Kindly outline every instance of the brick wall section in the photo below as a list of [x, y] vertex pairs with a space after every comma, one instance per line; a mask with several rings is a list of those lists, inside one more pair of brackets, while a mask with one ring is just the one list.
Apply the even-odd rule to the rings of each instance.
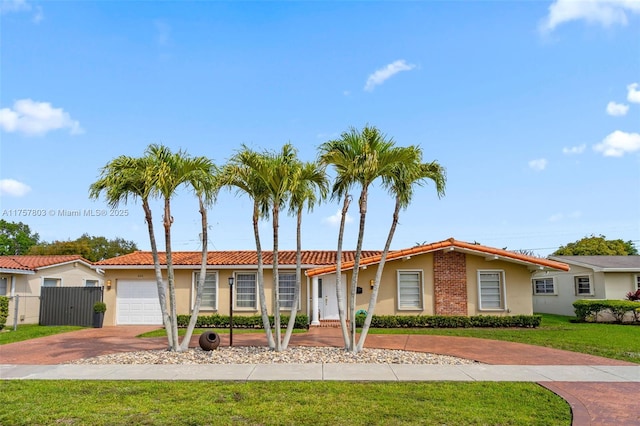
[[467, 315], [467, 290], [466, 267], [466, 254], [453, 251], [443, 251], [441, 250], [434, 253], [434, 289], [435, 311], [435, 315]]

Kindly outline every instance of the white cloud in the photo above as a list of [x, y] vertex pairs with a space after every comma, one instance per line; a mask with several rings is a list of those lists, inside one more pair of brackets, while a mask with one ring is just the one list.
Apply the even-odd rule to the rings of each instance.
[[619, 104], [613, 101], [612, 101], [607, 104], [606, 110], [608, 114], [612, 116], [622, 116], [626, 115], [629, 109], [629, 106], [624, 104]]
[[583, 153], [586, 148], [586, 144], [582, 144], [582, 145], [571, 147], [564, 147], [562, 150], [563, 154], [570, 155], [579, 154]]
[[638, 83], [633, 83], [627, 86], [628, 93], [627, 94], [627, 100], [630, 102], [636, 103], [640, 103], [640, 90], [637, 90], [639, 85]]
[[542, 158], [541, 159], [537, 159], [529, 161], [528, 166], [532, 169], [536, 171], [541, 171], [545, 169], [548, 163], [547, 159]]
[[37, 102], [30, 99], [22, 99], [14, 103], [13, 109], [7, 108], [0, 109], [0, 128], [6, 132], [11, 133], [15, 132], [24, 134], [30, 136], [43, 135], [50, 131], [64, 128], [69, 129], [71, 134], [80, 134], [84, 132], [78, 121], [71, 119], [70, 115], [61, 108], [53, 108], [50, 103], [44, 102]]
[[619, 157], [623, 156], [626, 153], [634, 152], [640, 150], [640, 133], [628, 133], [618, 130], [608, 135], [601, 143], [594, 145], [594, 150], [598, 152], [602, 152], [604, 156]]
[[636, 14], [640, 14], [640, 2], [637, 0], [557, 0], [549, 6], [549, 13], [540, 26], [541, 32], [549, 32], [554, 30], [558, 26], [564, 23], [577, 20], [584, 20], [590, 23], [595, 23], [607, 27], [617, 24], [626, 25], [628, 21], [627, 13]]
[[0, 179], [0, 195], [7, 195], [17, 197], [21, 197], [27, 194], [31, 189], [28, 185], [13, 179]]
[[583, 215], [581, 211], [575, 211], [568, 214], [560, 213], [553, 214], [553, 215], [549, 217], [549, 221], [552, 222], [556, 222], [567, 219], [572, 219], [574, 220], [579, 218]]
[[[339, 209], [334, 215], [324, 218], [322, 222], [327, 223], [333, 226], [339, 226], [342, 217], [342, 213]], [[353, 222], [353, 220], [351, 216], [347, 213], [346, 220], [345, 218], [345, 223], [349, 223]]]
[[406, 63], [406, 60], [398, 60], [394, 62], [389, 64], [384, 67], [377, 70], [372, 74], [368, 78], [364, 88], [365, 91], [372, 91], [376, 86], [381, 84], [394, 75], [402, 71], [408, 71], [414, 69], [415, 65]]
[[36, 6], [35, 8], [29, 3], [25, 0], [0, 0], [0, 14], [3, 14], [15, 12], [30, 12], [34, 9], [34, 15], [32, 21], [37, 24], [41, 22], [44, 18], [43, 10], [41, 6]]

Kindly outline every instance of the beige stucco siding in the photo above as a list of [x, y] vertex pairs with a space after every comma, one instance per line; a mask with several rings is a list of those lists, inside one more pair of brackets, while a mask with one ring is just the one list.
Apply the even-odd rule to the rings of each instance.
[[[483, 257], [466, 254], [467, 278], [468, 315], [531, 315], [533, 312], [533, 307], [531, 293], [531, 274], [529, 270], [526, 266], [499, 260], [492, 260], [488, 261]], [[504, 289], [506, 298], [505, 310], [481, 310], [479, 305], [478, 286], [478, 271], [498, 271], [503, 272], [505, 285]]]
[[[105, 298], [108, 308], [105, 318], [105, 325], [116, 325], [116, 305], [119, 280], [155, 281], [155, 273], [153, 269], [111, 269], [106, 271], [104, 281], [110, 280], [112, 284], [110, 290], [105, 290]], [[174, 274], [174, 280], [176, 295], [176, 308], [179, 315], [191, 313], [193, 302], [195, 298], [195, 272], [199, 272], [199, 269], [175, 269]], [[245, 272], [250, 273], [256, 273], [255, 270], [239, 268], [235, 269], [221, 269], [209, 268], [207, 273], [217, 273], [217, 310], [209, 309], [201, 309], [200, 315], [209, 315], [213, 313], [218, 313], [222, 315], [229, 315], [230, 290], [227, 279], [233, 274]], [[274, 292], [272, 286], [273, 275], [271, 270], [264, 270], [265, 294], [268, 312], [272, 314]], [[254, 315], [260, 313], [260, 305], [259, 294], [256, 290], [257, 308], [234, 309], [234, 315]], [[299, 307], [299, 312], [306, 312], [306, 278], [303, 273]], [[163, 281], [167, 280], [166, 270], [163, 270]], [[287, 272], [296, 270], [281, 270]]]
[[[104, 281], [103, 276], [93, 269], [86, 265], [80, 262], [72, 262], [66, 264], [40, 269], [34, 274], [2, 274], [1, 276], [7, 278], [7, 296], [20, 296], [18, 300], [18, 315], [17, 313], [18, 324], [37, 324], [39, 321], [40, 299], [40, 290], [43, 284], [45, 278], [55, 279], [59, 280], [58, 286], [69, 287], [80, 287], [85, 286], [86, 280], [97, 280], [99, 285], [103, 285]], [[11, 298], [9, 305], [9, 315], [6, 323], [8, 328], [14, 324], [15, 309], [15, 298]], [[12, 293], [12, 279], [14, 284]]]

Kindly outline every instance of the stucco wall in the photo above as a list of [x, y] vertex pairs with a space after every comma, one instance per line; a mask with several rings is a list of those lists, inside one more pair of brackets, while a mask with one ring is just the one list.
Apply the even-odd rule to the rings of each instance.
[[[39, 323], [40, 296], [40, 289], [45, 278], [60, 279], [60, 286], [69, 287], [74, 287], [85, 286], [85, 280], [98, 280], [99, 286], [104, 283], [103, 276], [93, 269], [79, 262], [70, 263], [41, 269], [34, 274], [20, 275], [3, 274], [2, 276], [7, 278], [7, 296], [15, 295], [19, 295], [18, 308], [18, 325], [23, 324], [35, 324]], [[15, 299], [11, 299], [9, 305], [9, 315], [6, 325], [8, 327], [12, 326], [14, 322], [15, 310]], [[11, 290], [12, 276], [15, 281], [14, 293], [11, 294]]]
[[[105, 316], [105, 325], [116, 325], [116, 301], [118, 289], [118, 280], [124, 280], [155, 281], [155, 273], [153, 269], [108, 269], [105, 274], [104, 280], [110, 280], [112, 284], [110, 290], [105, 290], [105, 303], [107, 303], [107, 312]], [[178, 269], [174, 270], [177, 308], [177, 314], [190, 314], [192, 310], [192, 304], [195, 297], [195, 290], [194, 273], [200, 269]], [[243, 272], [256, 272], [251, 269], [221, 269], [209, 268], [207, 273], [217, 273], [217, 310], [207, 309], [200, 309], [200, 315], [209, 315], [215, 313], [223, 315], [229, 315], [229, 303], [230, 299], [228, 279], [232, 274]], [[271, 269], [266, 269], [264, 273], [266, 303], [268, 312], [272, 313], [272, 305], [273, 296], [272, 283], [273, 275]], [[303, 271], [299, 308], [299, 312], [306, 313], [306, 299], [307, 295], [306, 278]], [[257, 293], [257, 307], [253, 309], [234, 309], [234, 315], [253, 315], [260, 314], [260, 306], [259, 293]], [[166, 270], [163, 270], [163, 280], [167, 280]], [[295, 270], [285, 269], [280, 271], [295, 272]], [[280, 311], [286, 313], [289, 309]]]

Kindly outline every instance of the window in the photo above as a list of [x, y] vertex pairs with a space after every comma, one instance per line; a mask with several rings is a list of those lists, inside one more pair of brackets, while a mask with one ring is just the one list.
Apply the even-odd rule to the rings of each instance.
[[636, 286], [636, 290], [640, 290], [640, 274], [638, 275], [636, 275], [635, 278]]
[[44, 278], [42, 284], [43, 287], [56, 287], [60, 286], [61, 281], [60, 279], [52, 278]]
[[420, 271], [398, 271], [398, 310], [418, 310], [422, 309], [422, 275]]
[[256, 297], [257, 290], [256, 285], [256, 273], [237, 273], [235, 282], [235, 307], [240, 308], [250, 308], [254, 309], [257, 308]]
[[1, 279], [0, 277], [0, 296], [4, 296], [7, 295], [8, 285], [8, 280], [6, 277], [2, 277]]
[[544, 294], [551, 295], [556, 294], [555, 289], [554, 282], [553, 278], [534, 278], [533, 281], [534, 294], [539, 295], [546, 295]]
[[573, 279], [575, 279], [575, 289], [576, 295], [593, 295], [593, 289], [591, 285], [591, 281], [589, 276], [577, 276]]
[[281, 309], [290, 309], [292, 306], [295, 294], [296, 284], [296, 273], [280, 273], [278, 278], [279, 282], [279, 300]]
[[99, 284], [98, 280], [85, 280], [85, 287], [97, 287]]
[[[217, 310], [217, 274], [213, 272], [210, 273], [206, 273], [205, 278], [200, 308], [206, 310]], [[195, 304], [195, 298], [198, 281], [200, 277], [200, 272], [196, 272], [194, 275], [193, 290], [193, 301]]]
[[484, 310], [504, 310], [505, 306], [504, 271], [478, 271], [479, 301], [479, 309]]

